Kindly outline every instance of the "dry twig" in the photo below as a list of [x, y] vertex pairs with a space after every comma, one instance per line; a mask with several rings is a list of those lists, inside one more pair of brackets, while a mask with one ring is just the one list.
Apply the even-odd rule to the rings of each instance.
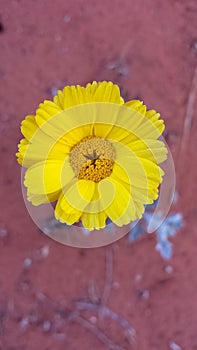
[[[106, 306], [108, 300], [110, 296], [113, 278], [113, 251], [111, 247], [106, 249], [106, 265], [104, 287], [103, 292], [101, 300], [95, 298], [95, 287], [93, 284], [93, 292], [91, 287], [90, 291], [94, 298], [90, 298], [91, 301], [79, 301], [73, 302], [77, 310], [84, 311], [96, 312], [99, 320], [100, 319], [107, 316], [112, 320], [116, 322], [123, 328], [126, 333], [128, 342], [131, 344], [133, 342], [135, 334], [135, 330], [131, 326], [128, 321], [127, 321], [118, 314]], [[109, 346], [111, 344], [114, 346], [113, 342], [100, 330], [97, 326], [93, 325], [86, 320], [81, 317], [80, 321], [84, 327], [92, 331], [97, 337], [99, 339], [104, 343]], [[116, 346], [117, 347], [112, 349], [124, 349]]]
[[97, 286], [94, 281], [95, 280], [90, 280], [88, 284], [88, 296], [91, 301], [91, 302], [96, 304], [100, 302], [100, 296], [98, 291]]
[[197, 94], [197, 65], [196, 65], [193, 78], [190, 92], [188, 98], [186, 113], [184, 123], [183, 133], [182, 135], [180, 149], [179, 156], [179, 160], [182, 166], [183, 163], [184, 164], [185, 155], [189, 140], [191, 130], [192, 122], [194, 114], [195, 109], [195, 105]]
[[114, 343], [109, 337], [105, 335], [103, 331], [102, 331], [96, 326], [91, 323], [82, 317], [77, 313], [73, 313], [72, 317], [69, 319], [74, 321], [84, 328], [86, 329], [95, 335], [104, 345], [108, 347], [108, 349], [115, 350], [125, 350], [125, 349]]
[[113, 279], [112, 274], [113, 276], [113, 252], [111, 247], [110, 247], [106, 249], [106, 267], [105, 280], [103, 293], [102, 297], [101, 302], [102, 305], [106, 305], [107, 302], [109, 298], [111, 292], [111, 288]]
[[127, 332], [130, 337], [134, 337], [135, 335], [135, 331], [131, 326], [128, 321], [127, 321], [118, 314], [109, 309], [108, 307], [100, 305], [97, 305], [90, 302], [81, 301], [77, 301], [74, 303], [78, 310], [91, 311], [97, 312], [102, 314], [103, 317], [107, 316], [111, 318], [113, 320], [120, 324], [121, 327]]
[[181, 143], [181, 150], [183, 150], [186, 146], [189, 139], [191, 128], [193, 116], [194, 115], [195, 103], [197, 95], [197, 65], [196, 65], [192, 82], [191, 88], [188, 99], [186, 114], [184, 122], [184, 126], [182, 138]]

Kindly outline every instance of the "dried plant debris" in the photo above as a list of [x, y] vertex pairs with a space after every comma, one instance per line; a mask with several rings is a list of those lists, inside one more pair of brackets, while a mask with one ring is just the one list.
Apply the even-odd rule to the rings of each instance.
[[169, 347], [171, 350], [181, 350], [181, 347], [177, 344], [174, 342], [170, 342]]
[[[160, 252], [161, 256], [165, 259], [170, 259], [172, 256], [172, 250], [173, 244], [169, 240], [170, 237], [175, 236], [177, 232], [183, 225], [183, 219], [181, 213], [170, 213], [165, 219], [162, 223], [156, 230], [156, 237], [157, 239], [156, 250]], [[153, 213], [156, 203], [152, 205], [148, 205], [142, 220], [132, 223], [131, 228], [129, 235], [129, 241], [135, 241], [141, 236], [147, 233], [147, 228], [151, 220], [153, 220]], [[157, 221], [157, 220], [161, 221], [161, 213], [158, 212], [157, 214], [154, 214], [154, 220]]]
[[54, 232], [55, 229], [63, 229], [71, 227], [67, 225], [63, 223], [62, 223], [54, 218], [53, 216], [52, 218], [48, 218], [45, 222], [42, 228], [42, 232], [46, 234], [50, 234]]

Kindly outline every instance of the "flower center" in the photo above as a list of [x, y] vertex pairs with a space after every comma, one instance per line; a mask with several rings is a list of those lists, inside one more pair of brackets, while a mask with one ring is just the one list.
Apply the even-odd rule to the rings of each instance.
[[82, 179], [91, 180], [95, 182], [98, 182], [107, 177], [112, 173], [115, 156], [115, 150], [113, 146], [109, 141], [109, 140], [98, 137], [90, 136], [83, 139], [73, 147], [70, 153], [70, 162], [73, 169], [78, 179]]

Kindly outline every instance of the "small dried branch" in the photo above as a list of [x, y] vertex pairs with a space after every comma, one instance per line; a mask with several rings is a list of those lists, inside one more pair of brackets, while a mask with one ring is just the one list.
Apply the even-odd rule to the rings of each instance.
[[[102, 318], [107, 316], [112, 320], [116, 322], [123, 328], [126, 333], [127, 341], [131, 344], [133, 343], [135, 335], [135, 330], [131, 326], [128, 321], [127, 321], [119, 315], [106, 306], [108, 300], [110, 296], [113, 278], [113, 251], [111, 247], [106, 249], [105, 260], [105, 267], [106, 265], [105, 273], [105, 277], [103, 293], [101, 299], [98, 298], [95, 292], [95, 286], [91, 284], [89, 290], [90, 301], [83, 300], [79, 301], [75, 301], [74, 304], [77, 310], [84, 311], [97, 312], [98, 322]], [[90, 322], [91, 328], [93, 327], [100, 332], [100, 328], [93, 326]], [[85, 322], [89, 322], [86, 319]]]
[[103, 317], [107, 316], [111, 318], [111, 319], [115, 321], [127, 332], [130, 337], [134, 337], [135, 335], [135, 331], [131, 326], [128, 321], [127, 321], [118, 314], [114, 312], [105, 306], [94, 304], [90, 302], [77, 301], [74, 303], [78, 310], [82, 310], [89, 311], [97, 312], [103, 316]]
[[100, 298], [97, 288], [97, 286], [93, 280], [90, 280], [88, 284], [88, 296], [91, 301], [91, 302], [96, 304], [100, 302]]
[[105, 335], [103, 331], [102, 331], [96, 326], [92, 324], [88, 321], [82, 317], [77, 313], [73, 313], [72, 317], [70, 319], [77, 323], [81, 326], [89, 331], [95, 335], [101, 343], [102, 342], [108, 349], [115, 350], [125, 350], [125, 349], [114, 343], [109, 337]]
[[186, 149], [187, 148], [190, 135], [193, 118], [195, 109], [195, 104], [197, 96], [197, 64], [194, 71], [194, 73], [190, 91], [188, 98], [186, 113], [184, 123], [183, 133], [182, 135], [180, 148], [179, 159], [181, 164], [184, 164], [185, 155]]
[[109, 298], [111, 292], [111, 288], [113, 279], [112, 274], [113, 276], [113, 252], [111, 247], [106, 249], [106, 268], [105, 277], [104, 288], [102, 297], [101, 302], [102, 305], [106, 305]]

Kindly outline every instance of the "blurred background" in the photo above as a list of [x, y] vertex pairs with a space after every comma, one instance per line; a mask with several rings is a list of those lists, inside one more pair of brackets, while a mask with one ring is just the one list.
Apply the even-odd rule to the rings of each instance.
[[[195, 162], [197, 145], [196, 95], [197, 83], [196, 57], [197, 53], [197, 6], [195, 1], [171, 0], [162, 1], [148, 0], [100, 0], [62, 0], [51, 1], [0, 0], [0, 134], [1, 180], [0, 203], [0, 350], [94, 349], [187, 350], [197, 350], [197, 304], [196, 299], [197, 279], [196, 190], [197, 167]], [[177, 178], [176, 197], [172, 210], [183, 214], [184, 226], [171, 241], [174, 245], [172, 259], [165, 261], [155, 249], [156, 235], [145, 235], [132, 244], [127, 236], [110, 246], [96, 249], [77, 249], [63, 246], [40, 233], [28, 214], [22, 197], [20, 179], [20, 169], [15, 159], [20, 133], [20, 124], [25, 115], [34, 113], [37, 105], [45, 99], [51, 99], [57, 90], [72, 84], [85, 84], [94, 80], [109, 80], [119, 84], [124, 99], [141, 98], [147, 106], [160, 112], [166, 124], [165, 136], [174, 158]], [[133, 327], [136, 333], [133, 338]]]

